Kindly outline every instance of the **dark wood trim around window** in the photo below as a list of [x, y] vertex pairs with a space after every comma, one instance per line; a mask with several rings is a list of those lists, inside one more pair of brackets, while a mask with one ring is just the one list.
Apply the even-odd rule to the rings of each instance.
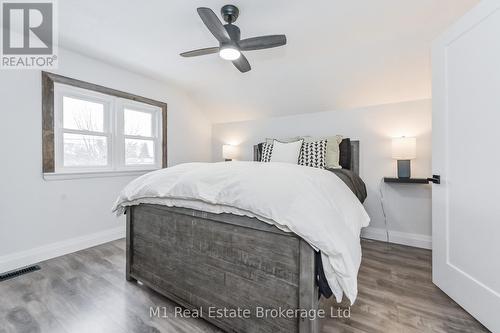
[[42, 71], [42, 138], [43, 166], [42, 168], [44, 173], [51, 173], [55, 172], [55, 158], [54, 135], [54, 83], [60, 83], [75, 87], [89, 90], [117, 97], [131, 100], [155, 106], [162, 109], [162, 134], [163, 138], [162, 149], [162, 167], [166, 169], [167, 165], [167, 104], [162, 102], [113, 89], [90, 83], [47, 72]]

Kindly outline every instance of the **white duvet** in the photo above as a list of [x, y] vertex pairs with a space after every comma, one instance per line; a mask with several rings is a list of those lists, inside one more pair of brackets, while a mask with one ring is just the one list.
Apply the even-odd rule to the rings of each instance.
[[357, 295], [357, 275], [361, 260], [360, 233], [361, 228], [367, 226], [370, 220], [363, 206], [349, 188], [334, 173], [320, 169], [284, 163], [230, 162], [219, 163], [188, 163], [148, 173], [130, 182], [122, 191], [113, 208], [120, 215], [127, 206], [147, 203], [188, 208], [215, 213], [229, 213], [254, 217], [267, 223], [273, 224], [283, 230], [294, 232], [305, 240], [314, 248], [321, 251], [325, 275], [336, 298], [340, 303], [344, 292], [353, 304]]

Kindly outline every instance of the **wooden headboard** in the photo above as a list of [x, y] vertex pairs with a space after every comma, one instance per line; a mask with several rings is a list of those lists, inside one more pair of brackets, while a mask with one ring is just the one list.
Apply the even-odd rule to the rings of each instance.
[[[351, 140], [350, 142], [351, 146], [351, 166], [350, 170], [351, 170], [358, 175], [359, 175], [360, 155], [360, 142]], [[260, 161], [261, 157], [261, 152], [259, 148], [259, 145], [254, 145], [254, 161]]]

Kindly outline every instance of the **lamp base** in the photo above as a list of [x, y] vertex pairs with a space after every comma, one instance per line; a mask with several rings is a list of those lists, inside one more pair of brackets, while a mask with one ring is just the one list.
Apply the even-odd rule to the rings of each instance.
[[398, 178], [411, 178], [411, 161], [409, 160], [398, 160], [397, 163], [398, 174]]

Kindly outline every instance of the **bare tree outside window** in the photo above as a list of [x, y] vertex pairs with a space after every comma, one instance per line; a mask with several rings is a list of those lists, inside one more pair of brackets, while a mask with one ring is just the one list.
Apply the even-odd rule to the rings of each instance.
[[152, 126], [152, 114], [147, 112], [143, 112], [127, 108], [124, 109], [125, 147], [126, 165], [135, 164], [145, 165], [154, 163], [155, 157], [154, 146], [154, 142], [152, 138], [153, 129]]
[[[93, 165], [102, 166], [107, 164], [107, 138], [104, 132], [104, 105], [102, 104], [64, 96], [63, 101], [63, 126], [65, 130], [76, 130], [89, 133], [88, 135], [80, 133], [64, 133], [63, 139], [64, 145], [64, 166], [70, 166]], [[102, 136], [97, 134], [102, 132]]]

